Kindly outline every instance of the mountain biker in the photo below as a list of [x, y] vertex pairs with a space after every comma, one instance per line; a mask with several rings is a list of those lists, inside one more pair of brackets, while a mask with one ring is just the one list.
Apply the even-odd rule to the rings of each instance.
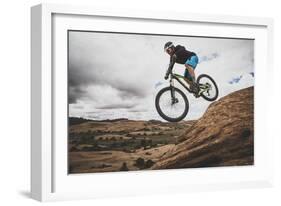
[[186, 50], [184, 46], [179, 45], [175, 46], [174, 45], [170, 40], [169, 42], [165, 43], [164, 48], [165, 52], [169, 54], [170, 56], [170, 62], [164, 79], [168, 79], [169, 75], [171, 72], [175, 63], [182, 64], [186, 65], [185, 66], [184, 79], [188, 84], [189, 85], [192, 92], [194, 92], [195, 96], [198, 94], [199, 90], [198, 86], [196, 83], [195, 73], [194, 71], [198, 63], [198, 58], [196, 54], [196, 53]]

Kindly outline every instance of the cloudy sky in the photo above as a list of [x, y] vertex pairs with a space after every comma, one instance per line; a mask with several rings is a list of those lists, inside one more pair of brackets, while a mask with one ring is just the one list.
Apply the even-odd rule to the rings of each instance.
[[[200, 62], [195, 71], [197, 76], [203, 73], [211, 75], [216, 81], [219, 87], [220, 97], [224, 96], [234, 91], [254, 85], [254, 40], [212, 38], [147, 35], [89, 32], [69, 31], [69, 66], [68, 70], [69, 98], [69, 116], [81, 117], [100, 120], [105, 119], [123, 118], [149, 120], [150, 119], [161, 119], [156, 110], [154, 104], [155, 96], [160, 89], [168, 85], [168, 81], [163, 80], [169, 61], [169, 56], [164, 52], [163, 47], [168, 40], [184, 46], [189, 50], [197, 53]], [[190, 103], [190, 109], [186, 119], [196, 119], [202, 116], [202, 115], [210, 103], [201, 98], [196, 99], [190, 94], [186, 93]], [[175, 64], [174, 71], [184, 74], [184, 65]]]

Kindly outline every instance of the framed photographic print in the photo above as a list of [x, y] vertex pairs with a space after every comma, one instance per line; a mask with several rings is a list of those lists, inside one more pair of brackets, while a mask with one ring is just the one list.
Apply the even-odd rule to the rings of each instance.
[[33, 198], [42, 201], [104, 197], [141, 194], [183, 192], [219, 189], [272, 186], [272, 144], [273, 138], [268, 129], [267, 109], [270, 105], [270, 91], [263, 84], [270, 85], [269, 77], [272, 73], [272, 20], [265, 18], [200, 15], [170, 12], [168, 17], [165, 13], [141, 11], [114, 10], [97, 8], [45, 4], [32, 7], [31, 11], [32, 65], [32, 170], [31, 193]]

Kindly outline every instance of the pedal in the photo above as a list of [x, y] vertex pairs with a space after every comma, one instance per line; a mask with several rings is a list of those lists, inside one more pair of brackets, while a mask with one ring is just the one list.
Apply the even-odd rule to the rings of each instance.
[[199, 98], [200, 96], [199, 92], [198, 94], [195, 93], [193, 94], [195, 98]]

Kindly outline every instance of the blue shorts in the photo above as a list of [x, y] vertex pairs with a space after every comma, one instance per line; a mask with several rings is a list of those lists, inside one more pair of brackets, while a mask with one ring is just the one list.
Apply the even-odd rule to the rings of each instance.
[[[198, 55], [194, 55], [192, 56], [184, 63], [192, 67], [193, 69], [194, 71], [197, 65], [199, 60], [197, 56]], [[185, 77], [189, 79], [190, 80], [192, 80], [192, 78], [187, 69], [185, 69], [184, 76]]]

